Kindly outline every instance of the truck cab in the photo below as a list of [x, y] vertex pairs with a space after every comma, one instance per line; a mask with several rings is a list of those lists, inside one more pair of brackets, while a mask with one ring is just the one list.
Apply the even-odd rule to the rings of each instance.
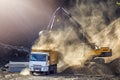
[[56, 73], [57, 71], [57, 67], [58, 59], [57, 55], [59, 55], [53, 51], [49, 50], [34, 50], [36, 49], [32, 50], [30, 55], [29, 62], [29, 68], [31, 73], [33, 74], [34, 72], [41, 73], [49, 74], [50, 73]]

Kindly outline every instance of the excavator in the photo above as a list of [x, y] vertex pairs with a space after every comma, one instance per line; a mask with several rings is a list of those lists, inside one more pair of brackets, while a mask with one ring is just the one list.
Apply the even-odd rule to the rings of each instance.
[[[90, 46], [94, 51], [96, 56], [103, 57], [107, 57], [112, 56], [112, 50], [108, 47], [100, 47], [98, 46], [94, 43], [90, 43], [90, 42], [87, 37], [88, 37], [84, 30], [81, 26], [82, 25], [78, 23], [77, 20], [75, 20], [73, 16], [70, 14], [72, 13], [70, 13], [65, 9], [61, 7], [58, 7], [53, 14], [48, 26], [46, 31], [44, 31], [46, 32], [42, 31], [38, 34], [41, 35], [42, 33], [46, 33], [50, 34], [47, 32], [50, 32], [55, 29], [52, 29], [55, 27], [53, 26], [55, 22], [55, 19], [58, 23], [59, 21], [61, 26], [62, 25], [59, 19], [57, 19], [58, 16], [56, 15], [62, 15], [62, 16], [60, 16], [63, 20], [62, 19], [62, 23], [64, 23], [64, 18], [66, 16], [67, 16], [67, 19], [69, 18], [69, 19], [72, 24], [70, 25], [75, 26], [73, 28], [77, 35], [80, 39], [81, 40], [83, 40], [81, 41], [85, 43], [85, 44]], [[82, 30], [82, 32], [78, 31], [81, 30]], [[63, 17], [64, 14], [65, 16]]]

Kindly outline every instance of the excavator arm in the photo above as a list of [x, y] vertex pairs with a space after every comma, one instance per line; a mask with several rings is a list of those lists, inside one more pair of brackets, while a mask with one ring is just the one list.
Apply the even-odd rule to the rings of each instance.
[[54, 12], [52, 16], [48, 26], [47, 29], [46, 34], [48, 32], [52, 32], [50, 31], [54, 28], [53, 27], [55, 20], [55, 19], [59, 13], [59, 15], [63, 15], [63, 14], [67, 16], [71, 23], [71, 25], [74, 27], [72, 27], [81, 41], [92, 48], [95, 53], [95, 56], [103, 57], [107, 57], [112, 56], [112, 50], [108, 47], [102, 47], [98, 49], [95, 49], [95, 44], [90, 43], [88, 39], [88, 36], [85, 32], [83, 28], [79, 22], [78, 23], [76, 19], [75, 21], [75, 18], [71, 15], [72, 14], [68, 12], [68, 11], [61, 7], [58, 7]]

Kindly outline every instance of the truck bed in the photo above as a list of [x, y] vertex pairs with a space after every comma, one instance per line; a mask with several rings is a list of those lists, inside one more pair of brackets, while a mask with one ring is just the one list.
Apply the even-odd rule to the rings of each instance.
[[10, 61], [9, 64], [9, 72], [20, 72], [24, 69], [29, 66], [29, 62], [14, 62]]

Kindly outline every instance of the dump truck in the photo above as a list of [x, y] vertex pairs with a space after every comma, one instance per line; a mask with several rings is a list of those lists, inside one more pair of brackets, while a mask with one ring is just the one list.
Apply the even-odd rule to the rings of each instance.
[[30, 54], [29, 65], [29, 69], [32, 74], [36, 73], [40, 73], [51, 74], [52, 73], [53, 74], [57, 73], [57, 69], [58, 57], [58, 52], [57, 51], [47, 50], [33, 49], [32, 49]]
[[[59, 59], [59, 55], [58, 57], [59, 53], [57, 51], [47, 50], [33, 49], [32, 49], [29, 58], [30, 56], [29, 63], [29, 69], [31, 73], [32, 74], [37, 73], [52, 74], [56, 74], [57, 72], [57, 66]], [[98, 49], [94, 49], [95, 53], [95, 57], [108, 57], [112, 56], [112, 53], [110, 48], [108, 47], [101, 47]]]

